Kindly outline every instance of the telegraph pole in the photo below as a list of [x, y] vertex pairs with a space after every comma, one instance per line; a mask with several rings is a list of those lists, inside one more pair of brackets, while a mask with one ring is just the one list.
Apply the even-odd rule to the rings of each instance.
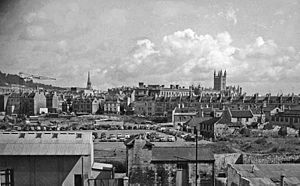
[[195, 182], [195, 186], [197, 186], [198, 174], [198, 135], [197, 126], [194, 126], [194, 131], [196, 134], [195, 138], [196, 142], [196, 158], [195, 156], [196, 162], [196, 167], [195, 170], [196, 168], [195, 172], [196, 170]]

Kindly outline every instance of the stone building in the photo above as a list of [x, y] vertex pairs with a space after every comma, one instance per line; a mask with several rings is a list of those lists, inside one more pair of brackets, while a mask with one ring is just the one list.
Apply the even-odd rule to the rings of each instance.
[[195, 151], [195, 147], [182, 146], [170, 147], [161, 147], [155, 146], [142, 136], [138, 136], [130, 139], [125, 142], [126, 148], [127, 176], [128, 174], [130, 185], [138, 184], [145, 185], [196, 185], [196, 162], [198, 167], [197, 172], [198, 178], [197, 183], [203, 185], [214, 185], [214, 157], [212, 152], [207, 149], [199, 147], [198, 150], [197, 162], [196, 160]]

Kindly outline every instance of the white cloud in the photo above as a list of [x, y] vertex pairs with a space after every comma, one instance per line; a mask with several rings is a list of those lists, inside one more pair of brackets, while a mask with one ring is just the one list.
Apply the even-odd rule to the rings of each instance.
[[138, 79], [142, 81], [148, 81], [159, 83], [163, 81], [175, 82], [177, 81], [189, 83], [197, 81], [202, 82], [212, 81], [212, 73], [214, 69], [226, 69], [230, 77], [230, 81], [238, 83], [283, 81], [292, 77], [297, 77], [300, 66], [297, 62], [300, 58], [293, 47], [282, 49], [272, 40], [266, 40], [262, 37], [257, 37], [252, 43], [240, 48], [238, 48], [232, 45], [232, 38], [228, 32], [219, 33], [215, 37], [210, 35], [199, 35], [191, 29], [186, 29], [163, 37], [161, 47], [156, 48], [153, 42], [148, 39], [137, 41], [136, 45], [131, 56], [121, 63], [111, 68], [106, 69], [106, 75], [113, 79], [118, 74], [118, 81], [134, 82]]
[[227, 17], [225, 18], [229, 21], [232, 21], [234, 25], [237, 24], [237, 19], [236, 12], [232, 7], [228, 9], [225, 16]]
[[225, 11], [225, 13], [222, 11], [217, 14], [219, 16], [224, 17], [227, 21], [232, 22], [235, 26], [237, 23], [238, 22], [236, 12], [238, 12], [231, 7]]
[[158, 53], [159, 52], [154, 49], [154, 43], [152, 43], [149, 39], [146, 39], [142, 40], [138, 40], [136, 44], [137, 44], [137, 47], [135, 51], [134, 50], [133, 58], [139, 63], [143, 62], [141, 61], [143, 60], [149, 56], [149, 55]]

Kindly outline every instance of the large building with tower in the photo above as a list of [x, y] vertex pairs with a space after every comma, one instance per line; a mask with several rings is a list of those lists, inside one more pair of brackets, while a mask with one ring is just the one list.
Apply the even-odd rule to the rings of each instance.
[[221, 91], [227, 90], [226, 89], [226, 69], [223, 73], [222, 69], [220, 72], [219, 70], [217, 74], [215, 70], [214, 72], [214, 90]]

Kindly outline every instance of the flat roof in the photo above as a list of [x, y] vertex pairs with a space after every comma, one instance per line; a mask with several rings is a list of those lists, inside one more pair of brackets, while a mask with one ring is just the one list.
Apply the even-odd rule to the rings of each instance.
[[91, 132], [9, 132], [2, 132], [0, 135], [0, 155], [44, 155], [91, 155], [93, 146], [92, 137]]

